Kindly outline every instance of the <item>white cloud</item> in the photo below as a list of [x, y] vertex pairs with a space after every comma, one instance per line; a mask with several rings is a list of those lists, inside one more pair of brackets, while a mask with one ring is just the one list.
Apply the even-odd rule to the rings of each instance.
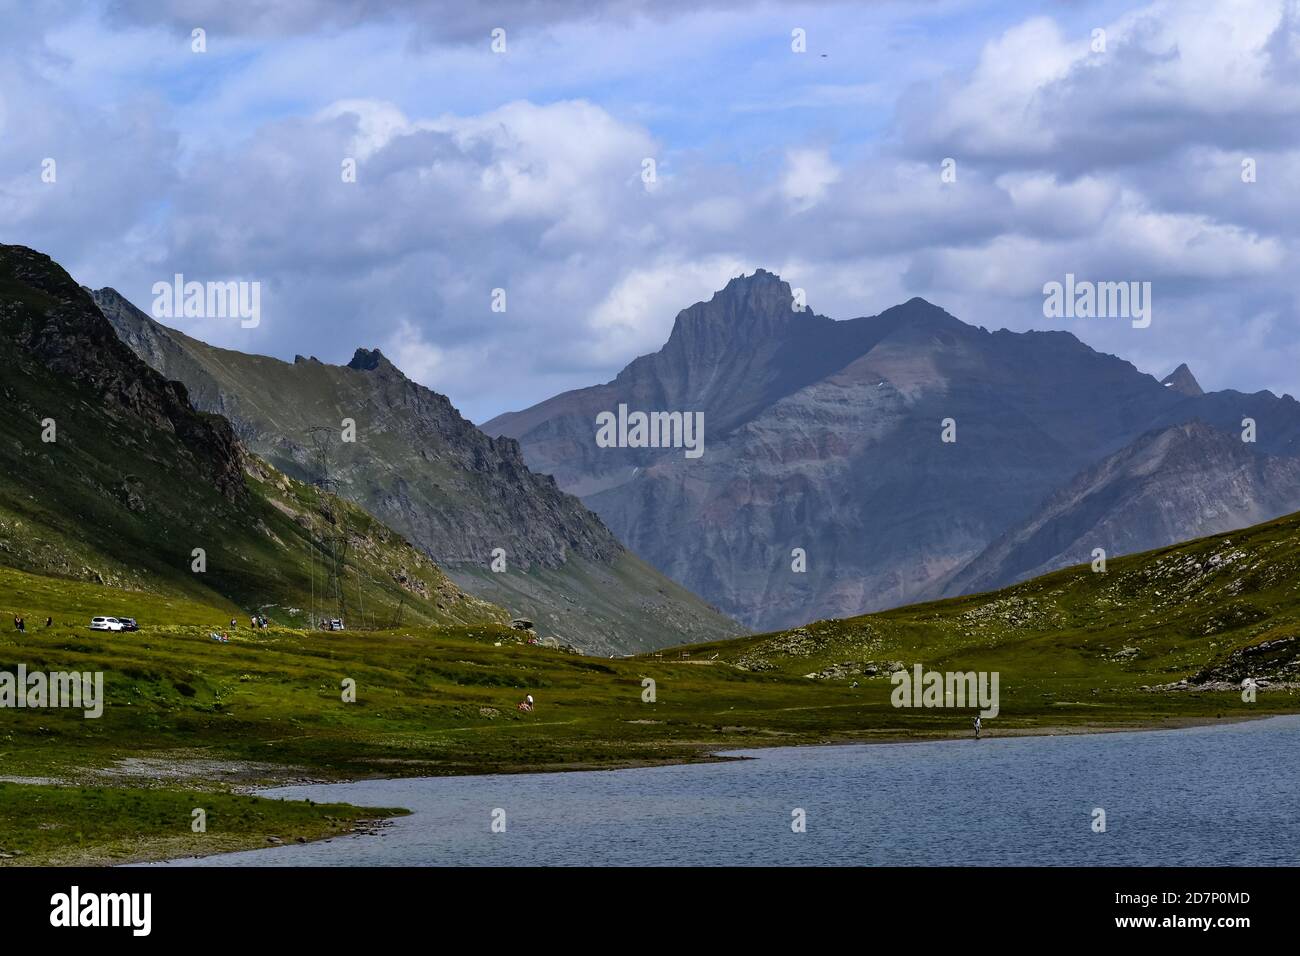
[[796, 210], [806, 210], [818, 204], [825, 196], [829, 187], [840, 180], [840, 171], [825, 150], [813, 149], [794, 149], [787, 152], [785, 170], [781, 184], [781, 192]]
[[593, 360], [606, 363], [657, 350], [668, 337], [677, 313], [695, 302], [708, 299], [730, 279], [754, 267], [735, 255], [712, 255], [702, 260], [688, 261], [662, 261], [643, 267], [635, 267], [622, 276], [599, 304], [592, 310], [588, 324], [593, 336], [587, 348]]
[[986, 46], [976, 68], [967, 83], [943, 92], [939, 99], [940, 108], [934, 116], [932, 134], [935, 140], [960, 142], [964, 148], [979, 154], [1015, 151], [1038, 152], [1051, 145], [1051, 130], [1041, 127], [1039, 94], [1045, 86], [1065, 78], [1072, 64], [1086, 54], [1086, 44], [1082, 39], [1072, 44], [1065, 41], [1058, 26], [1050, 19], [1036, 18], [1016, 26]]
[[899, 122], [912, 148], [919, 153], [941, 148], [958, 157], [1027, 165], [1046, 161], [1134, 165], [1194, 143], [1243, 143], [1270, 136], [1269, 123], [1300, 120], [1300, 89], [1297, 85], [1296, 22], [1300, 15], [1292, 0], [1179, 0], [1140, 7], [1101, 27], [1105, 30], [1105, 51], [1092, 50], [1090, 32], [1067, 36], [1053, 19], [1038, 16], [1015, 26], [987, 42], [977, 65], [966, 77], [950, 75], [943, 84], [923, 86], [907, 99]]
[[336, 101], [317, 113], [317, 121], [329, 121], [345, 117], [355, 124], [355, 132], [349, 140], [348, 149], [352, 159], [366, 159], [391, 142], [394, 137], [412, 130], [411, 122], [394, 104], [370, 100], [351, 99]]
[[425, 340], [422, 330], [407, 319], [401, 319], [394, 330], [390, 332], [381, 346], [381, 352], [411, 379], [436, 390], [442, 390], [439, 386], [440, 375], [446, 362], [446, 352]]

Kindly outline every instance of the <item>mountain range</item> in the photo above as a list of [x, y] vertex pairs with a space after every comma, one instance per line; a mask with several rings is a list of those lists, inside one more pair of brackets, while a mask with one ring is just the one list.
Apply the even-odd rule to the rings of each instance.
[[[31, 250], [6, 246], [8, 310], [17, 317], [33, 283], [58, 289], [45, 332], [10, 336], [51, 374], [89, 383], [179, 439], [178, 461], [211, 471], [204, 480], [236, 511], [254, 501], [304, 530], [313, 607], [338, 507], [401, 551], [401, 564], [441, 578], [433, 617], [457, 603], [495, 621], [525, 616], [546, 636], [602, 655], [725, 638], [750, 628], [773, 629], [1002, 587], [1104, 554], [1116, 557], [1251, 525], [1300, 508], [1300, 404], [1271, 393], [1205, 392], [1185, 364], [1161, 381], [1063, 331], [994, 332], [968, 325], [921, 298], [873, 316], [839, 322], [798, 307], [789, 284], [762, 269], [681, 312], [663, 349], [631, 362], [612, 382], [564, 394], [476, 428], [446, 397], [409, 379], [378, 350], [362, 348], [342, 367], [299, 356], [293, 362], [217, 348], [156, 322], [112, 289], [71, 291], [66, 273]], [[598, 417], [628, 410], [702, 416], [704, 455], [678, 447], [604, 447], [595, 440]], [[92, 572], [132, 586], [150, 575], [126, 572], [116, 532], [76, 571], [78, 549], [57, 540], [50, 521], [40, 548], [22, 547], [11, 533], [0, 545], [60, 573]], [[168, 498], [119, 460], [130, 446], [112, 445], [92, 465], [110, 474], [78, 479], [140, 512]], [[265, 596], [265, 588], [245, 580], [221, 589], [242, 607]], [[402, 572], [389, 568], [378, 576], [402, 604]], [[33, 385], [6, 393], [16, 402], [36, 392]], [[375, 569], [357, 567], [358, 594]]]
[[[514, 439], [489, 437], [460, 415], [446, 397], [408, 379], [378, 350], [358, 349], [348, 365], [338, 366], [299, 356], [293, 362], [217, 348], [160, 324], [110, 288], [93, 292], [94, 300], [127, 346], [166, 379], [182, 382], [196, 409], [225, 418], [240, 441], [283, 473], [310, 483], [328, 482], [339, 493], [406, 537], [467, 591], [533, 622], [541, 635], [596, 653], [624, 653], [688, 641], [710, 640], [741, 633], [743, 629], [638, 558], [620, 543], [601, 520], [549, 476], [529, 470]], [[345, 419], [355, 423], [354, 441], [344, 441]]]
[[[1203, 391], [1185, 365], [1162, 382], [1114, 356], [1096, 352], [1067, 331], [991, 331], [967, 324], [918, 297], [874, 316], [838, 321], [798, 307], [788, 282], [760, 269], [679, 313], [665, 346], [630, 363], [610, 382], [564, 393], [483, 424], [484, 432], [518, 439], [530, 468], [549, 474], [598, 513], [617, 537], [667, 575], [754, 629], [774, 629], [1004, 585], [1087, 558], [1096, 547], [1118, 556], [1273, 517], [1300, 508], [1293, 458], [1300, 450], [1300, 403], [1268, 392]], [[704, 414], [705, 453], [692, 459], [679, 448], [603, 447], [595, 441], [597, 416], [620, 409]], [[1254, 442], [1241, 440], [1251, 418]]]

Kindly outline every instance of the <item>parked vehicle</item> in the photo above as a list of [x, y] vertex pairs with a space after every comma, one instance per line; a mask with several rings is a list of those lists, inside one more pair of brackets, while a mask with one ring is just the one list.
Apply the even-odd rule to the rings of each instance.
[[139, 631], [139, 626], [137, 622], [134, 618], [124, 617], [119, 617], [118, 619], [121, 624], [124, 631]]
[[121, 621], [114, 617], [98, 616], [91, 619], [90, 630], [118, 632], [123, 631], [124, 627]]

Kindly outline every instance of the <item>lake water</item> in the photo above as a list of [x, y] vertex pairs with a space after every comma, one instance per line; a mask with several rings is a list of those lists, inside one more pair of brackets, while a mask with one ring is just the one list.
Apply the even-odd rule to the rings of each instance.
[[[382, 833], [173, 862], [180, 865], [883, 865], [976, 864], [1241, 865], [1300, 864], [1300, 715], [1174, 731], [739, 751], [751, 760], [601, 772], [370, 781], [266, 790], [268, 796], [411, 808]], [[806, 833], [792, 832], [793, 809], [806, 811]], [[1093, 832], [1094, 807], [1106, 810], [1106, 832]], [[506, 832], [491, 832], [492, 813], [505, 810]]]

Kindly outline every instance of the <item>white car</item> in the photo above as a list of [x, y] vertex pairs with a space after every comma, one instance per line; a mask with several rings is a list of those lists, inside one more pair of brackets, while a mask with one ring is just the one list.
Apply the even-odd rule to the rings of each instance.
[[101, 631], [108, 631], [119, 632], [124, 630], [124, 626], [121, 621], [113, 617], [108, 617], [100, 616], [92, 618], [90, 625], [90, 630]]

